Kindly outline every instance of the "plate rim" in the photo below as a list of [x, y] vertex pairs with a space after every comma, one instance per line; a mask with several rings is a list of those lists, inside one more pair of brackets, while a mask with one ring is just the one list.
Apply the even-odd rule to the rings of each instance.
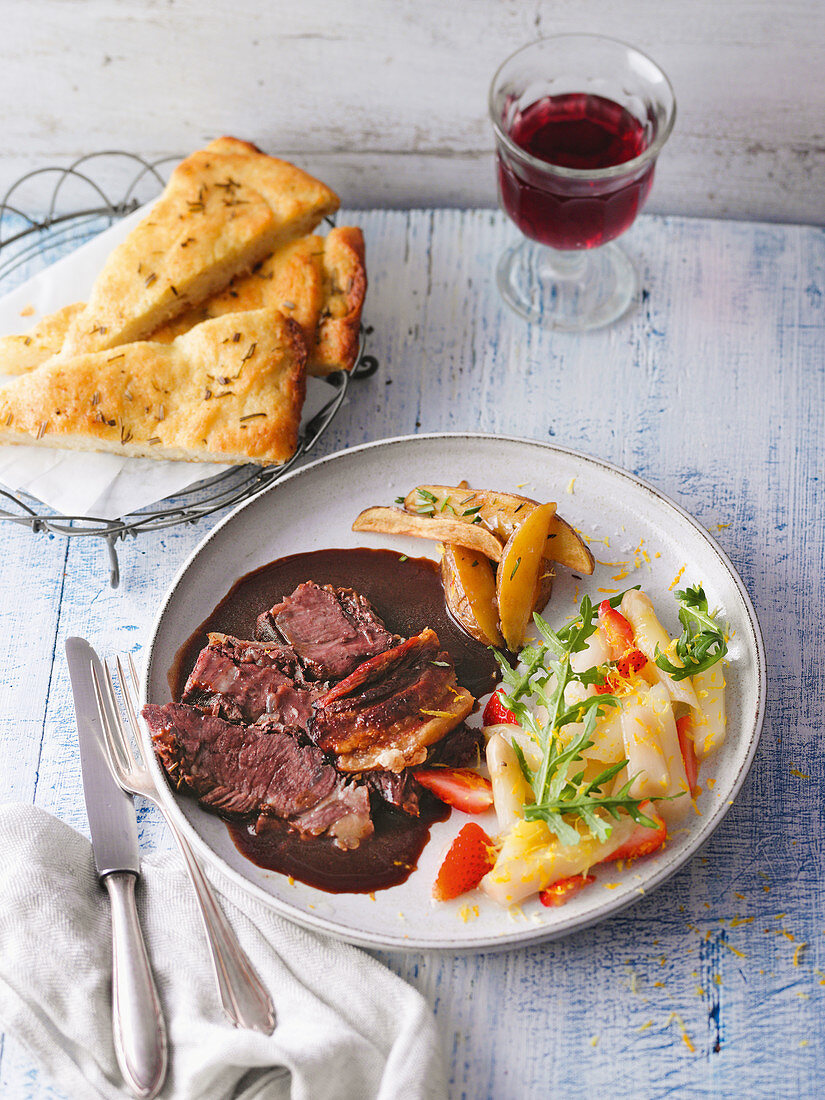
[[456, 431], [406, 434], [358, 444], [318, 458], [290, 472], [248, 500], [237, 505], [210, 530], [188, 554], [165, 591], [152, 622], [140, 682], [141, 706], [147, 702], [148, 687], [153, 669], [156, 639], [169, 605], [194, 560], [220, 531], [245, 509], [292, 481], [325, 465], [360, 452], [402, 444], [470, 439], [491, 444], [508, 443], [531, 446], [585, 462], [626, 480], [676, 512], [701, 536], [736, 588], [745, 609], [755, 663], [758, 705], [750, 730], [748, 748], [731, 785], [730, 798], [704, 817], [702, 825], [677, 858], [664, 864], [647, 879], [642, 895], [634, 891], [609, 900], [597, 913], [584, 917], [572, 915], [550, 927], [529, 926], [500, 936], [480, 935], [458, 944], [435, 939], [386, 933], [379, 937], [348, 928], [329, 918], [300, 910], [264, 890], [228, 865], [201, 837], [180, 808], [153, 753], [145, 723], [141, 722], [142, 748], [164, 806], [194, 848], [208, 864], [241, 890], [297, 925], [361, 947], [412, 952], [426, 950], [460, 954], [502, 951], [556, 940], [591, 927], [619, 913], [662, 885], [696, 856], [728, 815], [751, 769], [763, 730], [767, 695], [767, 669], [763, 633], [747, 587], [725, 551], [701, 523], [676, 501], [646, 480], [612, 462], [562, 445], [523, 437], [479, 432]]

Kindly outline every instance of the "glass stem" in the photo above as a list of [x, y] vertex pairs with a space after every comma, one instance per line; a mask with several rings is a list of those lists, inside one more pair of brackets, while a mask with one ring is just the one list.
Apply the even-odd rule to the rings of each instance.
[[587, 266], [587, 255], [585, 251], [559, 251], [546, 246], [547, 262], [549, 268], [557, 278], [568, 280], [580, 279], [584, 273]]

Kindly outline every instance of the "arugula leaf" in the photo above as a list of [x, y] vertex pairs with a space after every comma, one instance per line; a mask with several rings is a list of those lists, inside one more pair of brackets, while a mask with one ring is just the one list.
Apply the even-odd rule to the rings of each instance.
[[[652, 801], [652, 799], [634, 799], [627, 795], [622, 795], [633, 781], [632, 779], [616, 795], [596, 800], [585, 798], [548, 801], [542, 804], [530, 804], [525, 807], [525, 820], [545, 820], [550, 825], [548, 818], [564, 813], [576, 812], [583, 816], [582, 810], [589, 813], [597, 807], [607, 811], [614, 819], [619, 820], [621, 810], [625, 811], [635, 822], [649, 828], [656, 828], [656, 822], [646, 816], [639, 808], [643, 801]], [[605, 830], [604, 835], [597, 834], [601, 840], [609, 839], [611, 827], [602, 819], [595, 818]], [[578, 842], [582, 837], [576, 832], [574, 842]]]
[[[604, 786], [628, 765], [626, 759], [612, 765], [586, 784], [583, 769], [569, 776], [572, 765], [583, 760], [583, 753], [592, 746], [596, 723], [604, 708], [621, 705], [612, 693], [593, 696], [568, 706], [564, 691], [569, 683], [604, 683], [605, 670], [589, 669], [580, 673], [573, 670], [570, 656], [585, 649], [589, 638], [597, 628], [597, 609], [586, 595], [581, 602], [578, 615], [556, 632], [538, 613], [533, 618], [544, 644], [525, 646], [520, 653], [521, 669], [512, 668], [502, 654], [496, 651], [506, 691], [499, 692], [503, 702], [542, 751], [541, 763], [535, 771], [528, 766], [520, 745], [512, 741], [523, 775], [532, 788], [536, 802], [524, 806], [526, 820], [543, 820], [563, 845], [577, 843], [583, 835], [565, 818], [576, 817], [592, 835], [604, 841], [611, 835], [610, 819], [618, 820], [622, 809], [636, 820], [653, 827], [653, 823], [638, 810], [642, 800], [630, 796], [631, 778], [617, 795], [604, 794]], [[581, 730], [569, 741], [561, 734], [564, 727], [581, 723]], [[544, 709], [547, 718], [541, 723], [536, 716], [537, 705]], [[615, 607], [621, 601], [623, 592], [610, 601]]]
[[528, 764], [526, 758], [522, 749], [518, 742], [513, 737], [511, 744], [516, 756], [523, 775], [527, 782], [532, 785], [534, 777], [532, 770]]
[[724, 635], [709, 610], [705, 593], [700, 585], [682, 590], [676, 590], [675, 595], [680, 604], [679, 617], [683, 630], [676, 644], [676, 653], [682, 665], [675, 665], [656, 647], [655, 664], [677, 681], [707, 670], [723, 658], [728, 651]]

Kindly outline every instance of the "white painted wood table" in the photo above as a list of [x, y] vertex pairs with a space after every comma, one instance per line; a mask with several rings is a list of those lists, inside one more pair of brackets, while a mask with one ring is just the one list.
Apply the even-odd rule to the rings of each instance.
[[[756, 604], [769, 652], [768, 720], [750, 780], [705, 852], [662, 888], [603, 925], [546, 946], [489, 956], [379, 955], [423, 992], [437, 1015], [447, 1051], [452, 1100], [518, 1100], [593, 1095], [598, 1089], [635, 1097], [810, 1097], [819, 1095], [825, 1073], [825, 926], [823, 712], [823, 526], [822, 446], [825, 435], [825, 236], [823, 229], [647, 217], [624, 240], [642, 269], [642, 301], [630, 316], [610, 330], [576, 338], [528, 327], [500, 305], [493, 279], [494, 261], [515, 230], [493, 211], [380, 211], [349, 215], [365, 229], [371, 278], [367, 314], [380, 371], [359, 387], [322, 444], [324, 453], [385, 436], [448, 429], [472, 429], [555, 441], [625, 466], [676, 499], [710, 529], [739, 569]], [[172, 575], [212, 522], [151, 535], [121, 545], [121, 589], [110, 590], [102, 544], [46, 538], [7, 525], [0, 527], [0, 678], [2, 702], [0, 798], [35, 803], [82, 830], [87, 829], [62, 641], [79, 633], [104, 650], [140, 648], [158, 601]], [[45, 1080], [22, 1047], [8, 1037], [0, 1050], [0, 1095], [11, 1100], [62, 1097], [60, 1082]], [[167, 836], [153, 809], [138, 806], [143, 846], [167, 846]]]

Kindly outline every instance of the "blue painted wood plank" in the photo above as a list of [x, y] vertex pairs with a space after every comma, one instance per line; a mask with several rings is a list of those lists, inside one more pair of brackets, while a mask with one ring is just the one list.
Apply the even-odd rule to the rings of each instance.
[[[825, 765], [818, 741], [825, 717], [819, 680], [825, 653], [821, 624], [825, 557], [821, 446], [825, 433], [825, 234], [821, 229], [643, 217], [625, 242], [641, 267], [639, 308], [612, 329], [577, 338], [531, 328], [507, 312], [494, 289], [493, 264], [515, 230], [491, 211], [359, 212], [350, 216], [365, 229], [368, 245], [370, 346], [382, 369], [358, 387], [318, 451], [322, 454], [371, 439], [419, 431], [470, 429], [556, 441], [626, 466], [665, 490], [709, 528], [739, 568], [757, 607], [769, 655], [768, 716], [754, 770], [731, 812], [702, 854], [664, 887], [607, 923], [554, 944], [495, 956], [378, 955], [425, 994], [438, 1015], [450, 1061], [452, 1099], [578, 1097], [604, 1088], [646, 1097], [815, 1096], [825, 1068], [825, 860]], [[66, 633], [83, 633], [105, 650], [140, 646], [164, 587], [213, 519], [193, 528], [156, 533], [122, 545], [123, 588], [108, 590], [103, 546], [78, 540], [69, 547], [0, 527], [2, 748], [7, 765], [0, 780], [0, 797], [31, 799], [85, 829], [67, 682], [58, 656]], [[2, 1095], [49, 1097], [52, 1090], [9, 1039], [0, 1054]], [[147, 846], [169, 844], [155, 812], [141, 807], [141, 835]], [[8, 722], [21, 704], [30, 708], [20, 729]]]

